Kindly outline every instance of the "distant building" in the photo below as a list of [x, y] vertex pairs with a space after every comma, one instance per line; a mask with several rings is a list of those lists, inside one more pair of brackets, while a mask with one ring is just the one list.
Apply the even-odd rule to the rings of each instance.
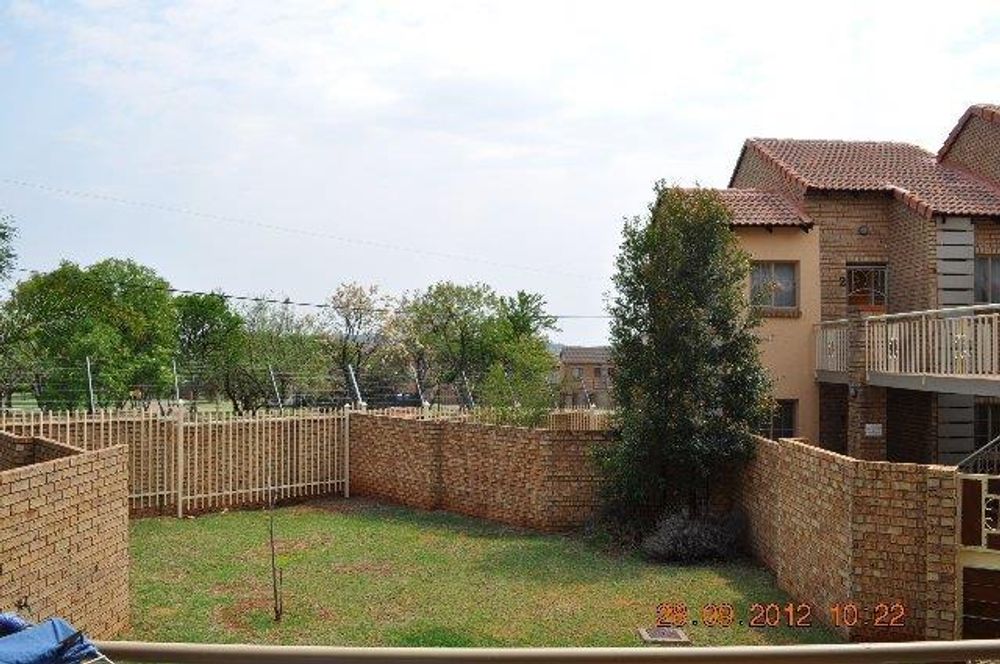
[[587, 407], [608, 408], [611, 404], [611, 382], [613, 375], [613, 368], [611, 363], [610, 348], [606, 346], [589, 347], [579, 346], [564, 346], [559, 354], [559, 364], [560, 406], [565, 407]]

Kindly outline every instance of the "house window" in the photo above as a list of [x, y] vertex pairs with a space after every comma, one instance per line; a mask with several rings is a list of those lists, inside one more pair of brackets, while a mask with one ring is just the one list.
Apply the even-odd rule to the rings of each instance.
[[975, 256], [974, 300], [976, 304], [1000, 303], [1000, 256]]
[[1000, 435], [1000, 402], [985, 401], [983, 402], [976, 402], [974, 410], [974, 444], [976, 449], [980, 448]]
[[596, 379], [600, 379], [602, 375], [602, 368], [600, 367], [595, 367], [593, 371], [595, 380]]
[[885, 264], [848, 264], [846, 275], [847, 303], [852, 306], [865, 305], [885, 305], [887, 293], [887, 268]]
[[751, 277], [751, 300], [753, 305], [771, 308], [795, 308], [798, 302], [796, 276], [796, 264], [792, 262], [753, 262]]
[[574, 378], [578, 379], [582, 379], [583, 371], [582, 367], [574, 367], [573, 370], [573, 374]]
[[757, 432], [762, 436], [774, 440], [781, 438], [793, 437], [797, 434], [795, 432], [797, 400], [778, 400], [772, 414], [770, 422], [761, 427]]

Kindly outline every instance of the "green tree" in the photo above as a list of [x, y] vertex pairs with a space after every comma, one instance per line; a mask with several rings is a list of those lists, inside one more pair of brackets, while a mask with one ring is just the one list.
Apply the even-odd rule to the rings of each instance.
[[514, 297], [498, 297], [496, 311], [485, 325], [489, 366], [479, 386], [482, 404], [497, 409], [502, 422], [526, 426], [534, 426], [539, 424], [555, 402], [556, 387], [554, 379], [555, 359], [548, 346], [547, 333], [556, 330], [556, 319], [545, 312], [545, 299], [540, 295], [519, 291]]
[[485, 375], [491, 363], [487, 328], [498, 305], [498, 297], [490, 287], [483, 284], [461, 285], [450, 282], [439, 282], [408, 300], [405, 315], [409, 317], [409, 332], [414, 335], [413, 347], [423, 349], [427, 356], [429, 365], [428, 380], [437, 389], [443, 384], [455, 385], [467, 405], [474, 401], [474, 384]]
[[170, 365], [176, 346], [176, 313], [168, 284], [151, 269], [129, 260], [107, 259], [84, 269], [68, 261], [52, 272], [35, 275], [15, 286], [12, 304], [23, 317], [43, 371], [44, 379], [39, 381], [36, 397], [44, 408], [74, 408], [88, 405], [85, 367], [87, 358], [91, 359], [97, 405], [119, 407], [130, 401], [145, 405], [169, 391], [172, 380]]
[[238, 346], [238, 353], [231, 359], [224, 382], [224, 390], [238, 412], [254, 411], [269, 404], [277, 405], [279, 394], [282, 404], [300, 402], [304, 396], [329, 388], [330, 383], [320, 330], [313, 317], [299, 314], [288, 300], [280, 304], [262, 298], [239, 311], [244, 322], [242, 339]]
[[381, 368], [388, 358], [387, 353], [390, 342], [389, 329], [392, 323], [396, 302], [374, 285], [366, 286], [353, 282], [341, 284], [329, 299], [324, 318], [324, 343], [335, 370], [339, 372], [345, 385], [350, 385], [350, 372], [352, 368], [363, 393], [382, 387], [381, 382], [387, 378]]
[[188, 294], [174, 298], [178, 316], [178, 371], [186, 378], [185, 385], [195, 409], [200, 398], [214, 397], [224, 389], [229, 369], [238, 362], [245, 333], [243, 318], [230, 307], [226, 298], [216, 294]]
[[705, 511], [705, 488], [739, 466], [752, 451], [752, 431], [768, 413], [769, 379], [759, 360], [755, 328], [759, 321], [747, 300], [748, 259], [729, 226], [730, 214], [715, 192], [667, 187], [661, 182], [654, 187], [655, 198], [647, 215], [626, 220], [613, 281], [615, 288], [610, 304], [612, 356], [616, 369], [614, 391], [620, 410], [620, 438], [603, 459], [606, 473], [606, 516], [626, 532], [637, 534], [651, 527], [667, 508], [686, 508], [696, 515]]
[[12, 216], [8, 214], [0, 214], [0, 281], [9, 278], [16, 264], [17, 255], [13, 246], [13, 241], [17, 234], [17, 230]]

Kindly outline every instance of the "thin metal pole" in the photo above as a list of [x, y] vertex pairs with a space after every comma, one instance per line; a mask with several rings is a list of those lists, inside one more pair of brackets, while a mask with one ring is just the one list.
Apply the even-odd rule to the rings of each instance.
[[360, 406], [364, 404], [359, 388], [354, 370], [352, 365], [348, 364], [348, 369], [349, 375], [355, 394], [357, 403]]
[[96, 412], [95, 407], [95, 399], [93, 387], [92, 373], [90, 357], [86, 356], [86, 365], [90, 406], [90, 412], [92, 413]]
[[[350, 495], [350, 422], [351, 408], [348, 404], [344, 409], [344, 454], [343, 458], [344, 470], [344, 497], [349, 499]], [[336, 447], [334, 443], [334, 454], [336, 454]]]
[[269, 372], [279, 411], [280, 413], [282, 410], [282, 402], [280, 393], [277, 384], [274, 372], [272, 366], [268, 363], [268, 368]]
[[469, 383], [465, 372], [463, 369], [462, 373], [462, 377], [467, 399], [470, 408], [475, 408], [475, 403], [473, 395], [469, 386]]
[[177, 517], [183, 518], [184, 478], [184, 414], [182, 409], [178, 408], [176, 415], [176, 431], [175, 436], [176, 442], [175, 459], [176, 463], [175, 476], [176, 487]]
[[172, 365], [174, 382], [175, 394], [175, 402], [180, 405], [179, 381], [177, 369], [176, 359], [172, 359]]

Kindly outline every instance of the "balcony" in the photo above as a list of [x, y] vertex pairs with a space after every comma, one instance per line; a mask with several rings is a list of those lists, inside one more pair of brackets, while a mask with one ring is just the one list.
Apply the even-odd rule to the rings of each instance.
[[[861, 319], [864, 329], [864, 365], [868, 384], [906, 389], [972, 395], [1000, 396], [1000, 305], [980, 305], [865, 317]], [[818, 381], [847, 383], [852, 354], [851, 337], [851, 320], [837, 320], [818, 324], [816, 332], [816, 375]]]

